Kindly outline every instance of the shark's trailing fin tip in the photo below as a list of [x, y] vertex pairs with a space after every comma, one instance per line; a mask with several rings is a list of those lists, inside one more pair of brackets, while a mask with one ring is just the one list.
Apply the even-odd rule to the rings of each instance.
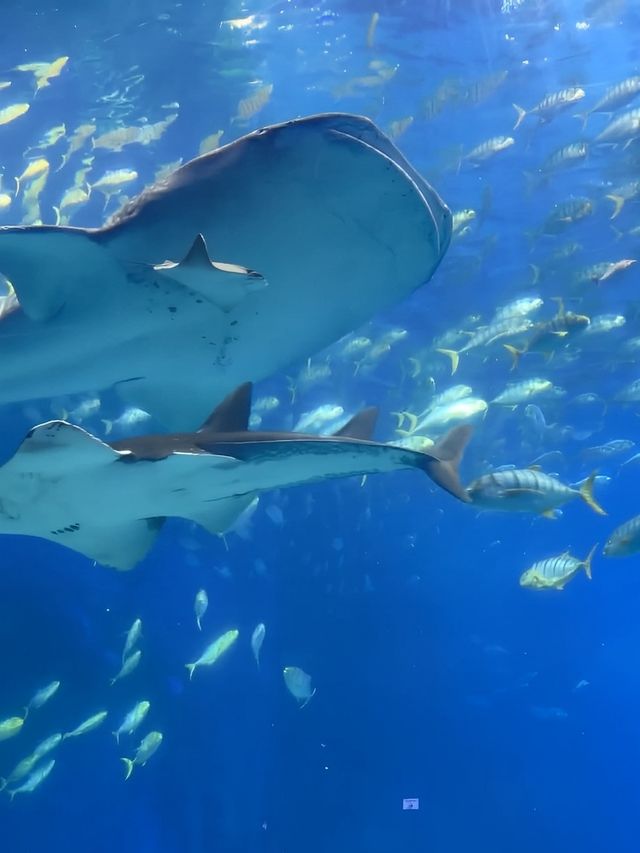
[[473, 429], [470, 425], [461, 425], [452, 429], [427, 452], [428, 459], [425, 469], [432, 480], [439, 486], [463, 502], [471, 502], [469, 497], [459, 478], [459, 466]]

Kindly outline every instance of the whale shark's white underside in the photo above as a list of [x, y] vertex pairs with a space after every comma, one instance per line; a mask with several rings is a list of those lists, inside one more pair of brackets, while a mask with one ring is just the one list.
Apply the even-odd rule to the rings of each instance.
[[126, 402], [144, 408], [172, 429], [191, 428], [204, 417], [212, 399], [219, 399], [243, 381], [263, 378], [321, 349], [413, 291], [430, 278], [450, 243], [450, 213], [431, 187], [417, 174], [393, 145], [367, 118], [331, 113], [298, 120], [257, 131], [179, 168], [166, 182], [142, 193], [104, 227], [92, 230], [44, 226], [0, 228], [0, 269], [14, 285], [20, 306], [0, 319], [0, 403], [115, 387]]

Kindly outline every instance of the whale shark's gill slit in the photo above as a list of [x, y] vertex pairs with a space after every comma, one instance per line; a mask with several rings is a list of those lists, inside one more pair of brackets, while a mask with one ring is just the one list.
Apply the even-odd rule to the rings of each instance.
[[71, 533], [79, 531], [81, 527], [80, 523], [75, 522], [65, 527], [50, 531], [51, 536], [55, 536], [62, 535], [66, 533]]

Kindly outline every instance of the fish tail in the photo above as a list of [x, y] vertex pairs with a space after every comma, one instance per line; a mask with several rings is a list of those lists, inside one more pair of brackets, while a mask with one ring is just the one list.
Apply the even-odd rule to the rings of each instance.
[[454, 427], [427, 452], [422, 454], [423, 460], [422, 468], [426, 472], [433, 482], [458, 499], [464, 502], [470, 502], [470, 498], [459, 477], [459, 466], [473, 429], [469, 424]]
[[528, 112], [513, 102], [513, 106], [516, 111], [517, 115], [516, 123], [513, 128], [514, 130], [518, 128], [526, 116]]
[[591, 564], [593, 556], [598, 546], [598, 544], [594, 545], [585, 559], [582, 565], [585, 571], [587, 577], [590, 581], [592, 579]]
[[590, 117], [590, 112], [585, 112], [583, 113], [577, 113], [573, 115], [573, 119], [574, 118], [582, 122], [582, 132], [586, 129], [589, 117]]
[[305, 699], [299, 707], [302, 709], [308, 705], [308, 704], [316, 693], [318, 688], [314, 688], [314, 689], [310, 695]]
[[116, 731], [112, 732], [112, 733], [115, 738], [117, 743], [119, 744], [119, 732]]
[[410, 357], [408, 361], [412, 368], [409, 375], [413, 379], [417, 378], [421, 371], [421, 364], [420, 360], [416, 358]]
[[415, 414], [408, 412], [403, 413], [409, 421], [409, 434], [412, 434], [416, 430], [418, 422], [418, 418]]
[[459, 364], [459, 352], [453, 350], [442, 348], [437, 348], [435, 351], [446, 356], [450, 359], [451, 363], [451, 375], [455, 374], [458, 368]]
[[26, 705], [28, 706], [24, 706], [23, 721], [26, 721], [30, 708], [30, 705]]
[[200, 618], [197, 618], [197, 621], [196, 619], [198, 630], [202, 631], [201, 625]]
[[113, 423], [115, 423], [111, 420], [105, 419], [101, 419], [102, 424], [103, 423], [105, 430], [105, 435], [107, 436], [111, 434], [113, 427]]
[[528, 265], [532, 272], [532, 279], [531, 286], [537, 285], [540, 280], [541, 275], [541, 271], [539, 266], [531, 263]]
[[185, 665], [189, 673], [189, 679], [192, 680], [193, 674], [195, 670], [196, 666], [196, 663], [189, 663]]
[[4, 790], [7, 784], [7, 779], [3, 778], [5, 777], [0, 777], [0, 791]]
[[521, 350], [514, 346], [507, 344], [503, 344], [504, 348], [509, 352], [512, 358], [512, 363], [511, 370], [515, 370], [519, 365], [521, 356], [523, 355], [525, 351]]
[[614, 219], [619, 215], [623, 208], [625, 200], [621, 195], [613, 194], [608, 194], [604, 197], [613, 202], [614, 206], [614, 209], [610, 217], [610, 221]]
[[367, 31], [366, 38], [366, 45], [368, 49], [372, 49], [374, 45], [374, 38], [376, 29], [380, 16], [379, 12], [376, 11], [372, 13]]
[[134, 764], [133, 760], [124, 757], [120, 759], [125, 764], [125, 781], [130, 778], [133, 768]]
[[579, 488], [580, 497], [597, 513], [601, 515], [607, 515], [606, 511], [597, 503], [593, 493], [593, 486], [596, 475], [595, 470], [584, 482]]

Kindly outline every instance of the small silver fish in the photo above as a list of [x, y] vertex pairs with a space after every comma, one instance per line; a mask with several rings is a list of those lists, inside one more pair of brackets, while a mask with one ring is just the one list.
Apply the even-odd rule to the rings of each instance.
[[254, 630], [251, 637], [251, 646], [258, 669], [260, 665], [259, 659], [260, 652], [266, 633], [266, 627], [263, 623], [259, 623]]
[[286, 687], [299, 704], [300, 708], [304, 708], [316, 693], [316, 689], [311, 690], [311, 677], [298, 667], [292, 666], [288, 666], [283, 669], [283, 675]]
[[202, 631], [201, 625], [201, 621], [208, 608], [208, 597], [207, 593], [204, 589], [200, 589], [195, 596], [194, 605], [194, 610], [198, 629]]

